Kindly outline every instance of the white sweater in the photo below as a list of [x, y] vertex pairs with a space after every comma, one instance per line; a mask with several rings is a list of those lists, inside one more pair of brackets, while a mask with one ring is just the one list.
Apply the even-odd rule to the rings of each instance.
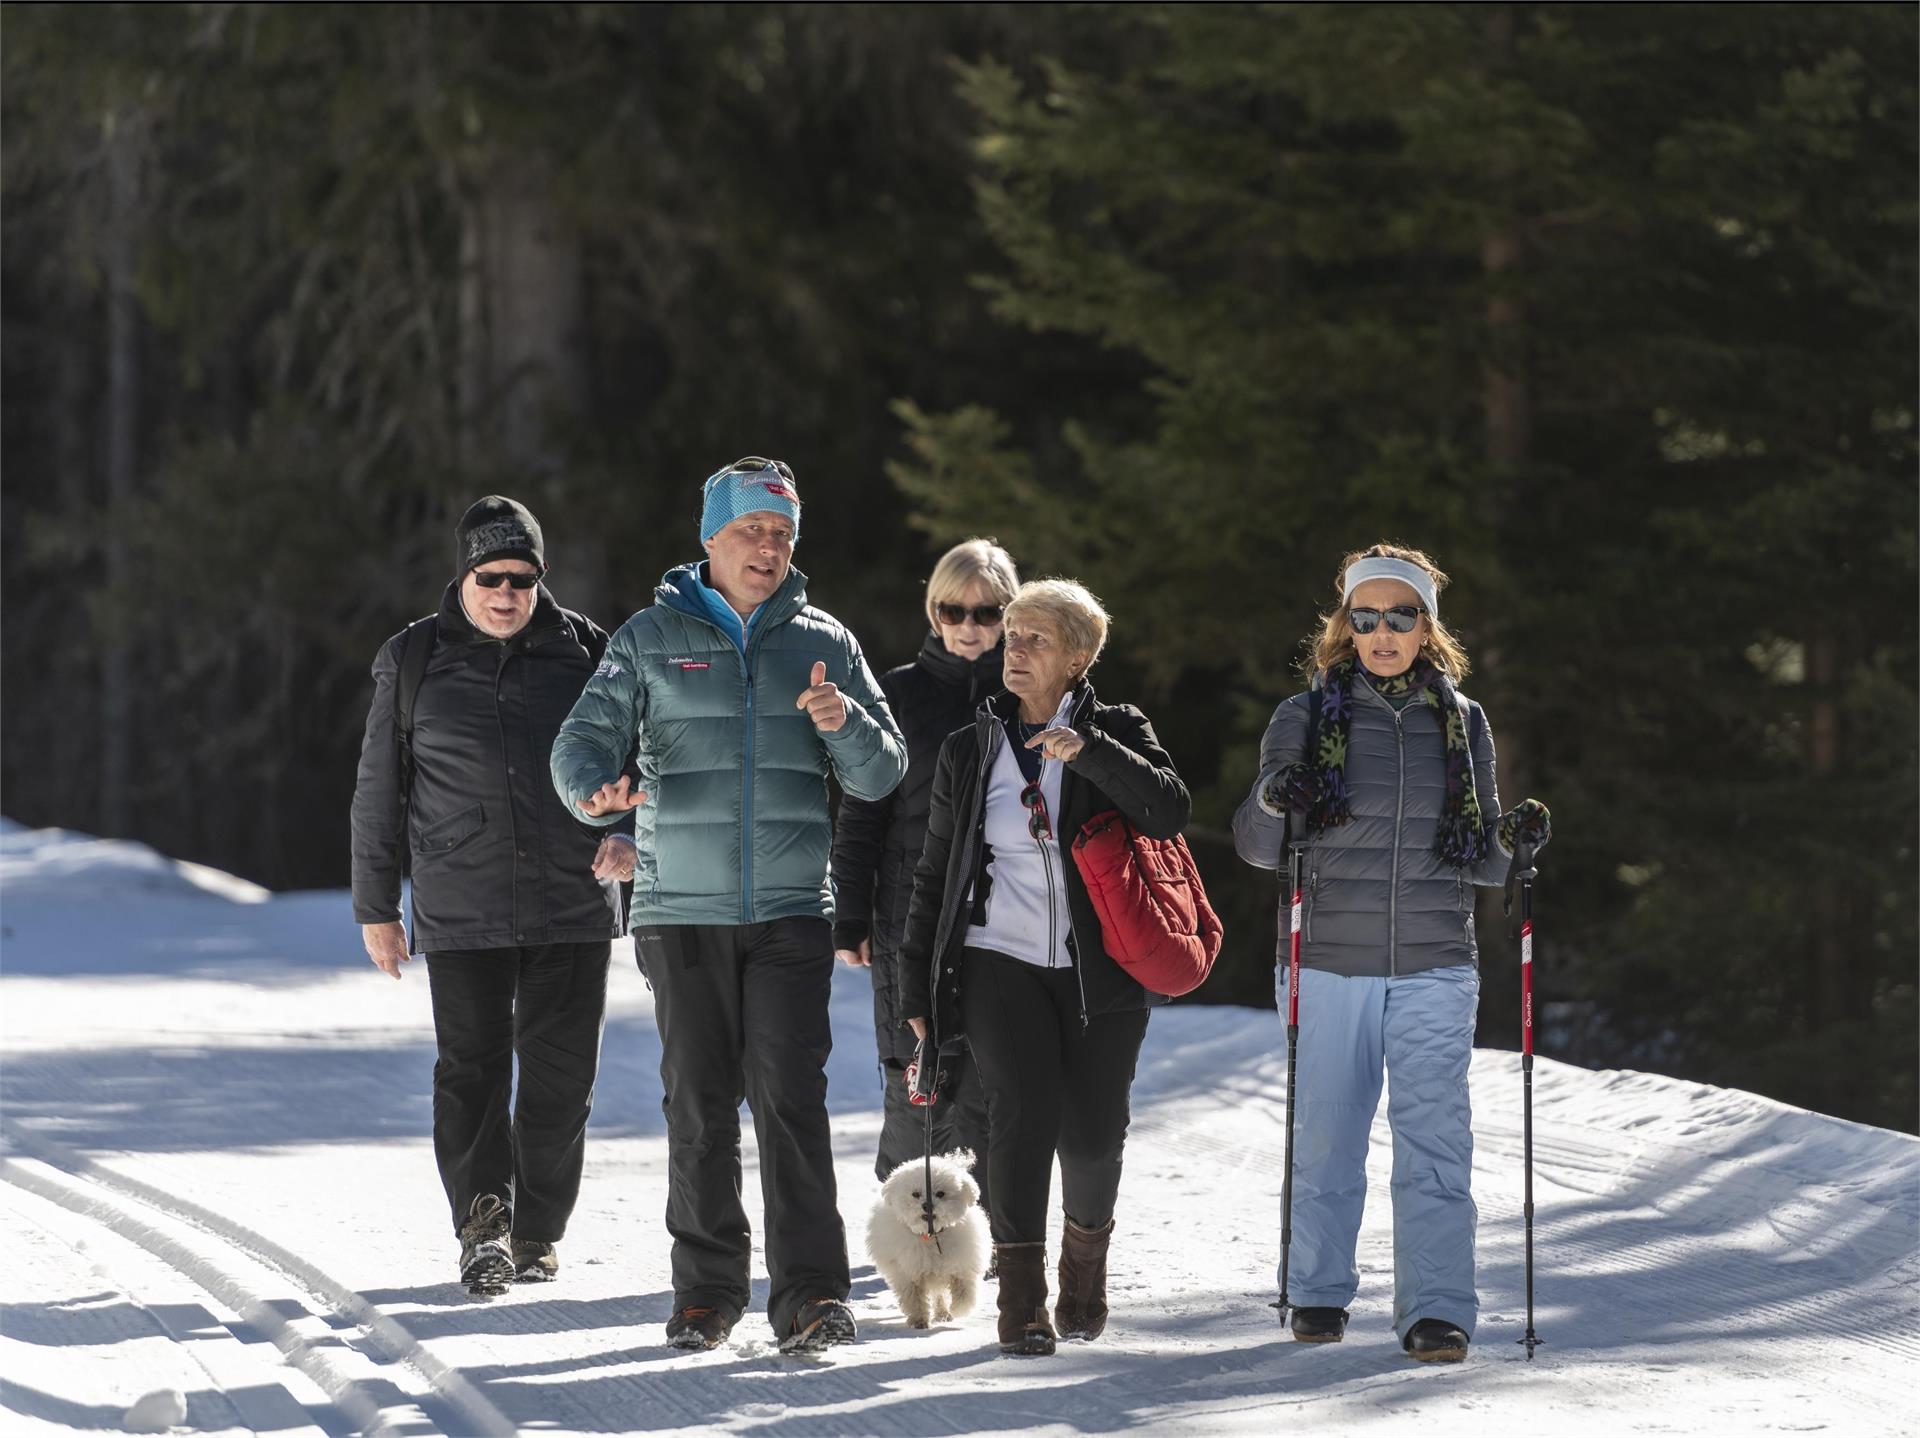
[[[1029, 829], [1030, 813], [1019, 798], [1027, 783], [1009, 742], [998, 743], [988, 778], [984, 835], [991, 852], [985, 925], [969, 924], [965, 944], [1000, 953], [1040, 967], [1065, 969], [1073, 965], [1067, 942], [1071, 929], [1063, 866], [1072, 861], [1061, 848], [1057, 834], [1044, 840], [1033, 837]], [[1042, 759], [1041, 788], [1050, 821], [1056, 822], [1060, 811], [1061, 763]]]

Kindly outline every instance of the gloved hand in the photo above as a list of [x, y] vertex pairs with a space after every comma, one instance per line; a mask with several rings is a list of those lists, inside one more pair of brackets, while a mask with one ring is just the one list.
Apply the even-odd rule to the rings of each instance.
[[1318, 797], [1318, 780], [1316, 772], [1307, 764], [1297, 761], [1274, 773], [1261, 792], [1261, 805], [1278, 818], [1290, 811], [1303, 814], [1311, 810]]
[[1550, 812], [1544, 803], [1529, 797], [1503, 815], [1498, 822], [1499, 843], [1511, 853], [1517, 853], [1521, 844], [1529, 845], [1537, 850], [1549, 843], [1552, 832]]

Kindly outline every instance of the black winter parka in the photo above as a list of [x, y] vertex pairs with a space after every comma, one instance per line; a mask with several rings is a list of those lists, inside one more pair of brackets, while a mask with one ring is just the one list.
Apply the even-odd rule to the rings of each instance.
[[[528, 625], [509, 640], [496, 640], [473, 626], [460, 604], [458, 580], [442, 594], [432, 654], [414, 703], [414, 771], [406, 834], [413, 876], [411, 950], [417, 952], [605, 941], [626, 931], [623, 885], [593, 878], [592, 859], [607, 831], [570, 816], [549, 779], [549, 757], [556, 733], [604, 653], [608, 636], [588, 619], [562, 608], [542, 584]], [[376, 688], [367, 721], [352, 811], [352, 888], [356, 922], [369, 925], [399, 918], [402, 873], [398, 808], [399, 754], [393, 704], [404, 631], [384, 644], [372, 668]]]
[[908, 746], [906, 775], [894, 791], [880, 800], [842, 799], [831, 858], [836, 901], [835, 948], [856, 948], [863, 939], [870, 943], [876, 1037], [880, 1058], [904, 1064], [912, 1059], [915, 1041], [898, 1006], [898, 953], [913, 892], [914, 869], [922, 851], [941, 745], [952, 732], [969, 726], [982, 700], [1000, 689], [1003, 651], [999, 646], [970, 661], [948, 651], [937, 633], [929, 632], [915, 661], [883, 674], [879, 683]]
[[[1018, 698], [1005, 689], [981, 706], [972, 726], [950, 736], [942, 747], [935, 777], [925, 844], [916, 868], [906, 933], [899, 953], [901, 1017], [930, 1017], [935, 1042], [945, 1048], [963, 1033], [960, 998], [966, 930], [990, 901], [984, 779], [1006, 736], [1004, 720], [1018, 712]], [[1062, 856], [1071, 923], [1068, 945], [1080, 981], [1083, 1017], [1143, 1009], [1168, 1002], [1134, 981], [1106, 952], [1098, 916], [1070, 853], [1072, 840], [1091, 816], [1116, 808], [1145, 836], [1172, 839], [1190, 820], [1191, 797], [1143, 712], [1133, 706], [1100, 704], [1084, 678], [1076, 688], [1071, 723], [1086, 745], [1061, 775], [1060, 812], [1052, 817]]]

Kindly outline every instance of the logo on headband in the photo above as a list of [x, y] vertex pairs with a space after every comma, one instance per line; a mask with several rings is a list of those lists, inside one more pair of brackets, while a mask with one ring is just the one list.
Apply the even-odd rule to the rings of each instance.
[[759, 486], [763, 488], [770, 494], [790, 500], [796, 504], [800, 502], [797, 495], [779, 480], [758, 481]]

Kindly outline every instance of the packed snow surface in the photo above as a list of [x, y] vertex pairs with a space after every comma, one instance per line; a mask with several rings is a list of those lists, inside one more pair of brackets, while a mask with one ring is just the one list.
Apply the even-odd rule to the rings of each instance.
[[[666, 1151], [649, 992], [619, 944], [583, 1193], [554, 1283], [475, 1301], [454, 1282], [456, 1248], [429, 1146], [431, 1027], [424, 967], [393, 983], [365, 960], [344, 892], [282, 895], [127, 844], [9, 825], [0, 830], [0, 1215], [8, 1245], [0, 1323], [0, 1402], [8, 1435], [129, 1430], [243, 1433], [1259, 1434], [1298, 1430], [1490, 1435], [1914, 1433], [1920, 1360], [1920, 1141], [1747, 1095], [1635, 1072], [1589, 1072], [1540, 1059], [1535, 1076], [1538, 1355], [1524, 1354], [1521, 1079], [1517, 1055], [1483, 1050], [1472, 1063], [1482, 1316], [1470, 1359], [1456, 1367], [1416, 1365], [1398, 1351], [1390, 1327], [1389, 1150], [1381, 1105], [1352, 1327], [1341, 1345], [1292, 1344], [1273, 1313], [1284, 1124], [1285, 1037], [1274, 1013], [1183, 1006], [1154, 1016], [1140, 1064], [1111, 1274], [1112, 1321], [1097, 1343], [1066, 1343], [1051, 1361], [1004, 1358], [995, 1349], [990, 1295], [973, 1317], [925, 1332], [907, 1329], [862, 1249], [880, 1107], [866, 975], [837, 974], [830, 1095], [861, 1342], [819, 1358], [781, 1357], [758, 1310], [716, 1352], [688, 1355], [660, 1342], [671, 1301], [664, 1225]], [[748, 1210], [759, 1222], [751, 1126], [746, 1129]]]

